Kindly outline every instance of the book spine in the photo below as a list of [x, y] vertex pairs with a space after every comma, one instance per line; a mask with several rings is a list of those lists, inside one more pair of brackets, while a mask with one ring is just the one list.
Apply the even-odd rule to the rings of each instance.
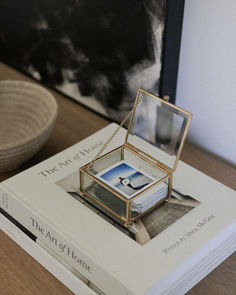
[[[46, 246], [39, 240], [35, 236], [1, 208], [0, 209], [0, 229], [4, 232], [30, 255], [36, 260], [50, 272], [59, 280], [73, 292], [77, 295], [105, 295], [105, 293], [103, 292], [89, 281], [82, 275], [68, 264], [54, 252]], [[39, 245], [43, 251], [36, 247], [35, 243]], [[60, 263], [60, 267], [58, 267], [58, 263]], [[83, 283], [86, 285], [85, 287]]]
[[80, 249], [72, 244], [73, 242], [68, 241], [63, 234], [59, 233], [54, 225], [49, 223], [38, 216], [37, 212], [33, 212], [31, 208], [29, 208], [22, 202], [7, 188], [2, 184], [0, 184], [0, 207], [15, 219], [34, 235], [40, 241], [61, 258], [68, 264], [75, 269], [91, 282], [105, 293], [115, 295], [135, 295], [126, 286], [110, 273], [106, 271], [97, 263], [90, 258], [86, 252], [86, 249]]
[[9, 220], [4, 215], [0, 214], [0, 229], [4, 232], [30, 255], [51, 273], [60, 281], [74, 293], [77, 295], [94, 295], [103, 294], [96, 292], [96, 293], [87, 286], [88, 283], [81, 280], [78, 275], [74, 275], [71, 271], [64, 267], [64, 264], [60, 261], [53, 255], [44, 248], [31, 238], [24, 232], [18, 227]]

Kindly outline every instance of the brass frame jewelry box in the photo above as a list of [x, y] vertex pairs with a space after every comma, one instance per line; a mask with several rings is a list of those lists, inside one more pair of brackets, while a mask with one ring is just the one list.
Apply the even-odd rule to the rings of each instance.
[[[146, 91], [139, 89], [133, 109], [128, 113], [120, 125], [107, 141], [93, 161], [80, 168], [80, 189], [83, 196], [94, 205], [128, 228], [135, 221], [170, 198], [172, 187], [172, 178], [180, 156], [192, 116], [190, 113]], [[117, 134], [121, 127], [129, 118], [129, 122], [126, 137], [124, 143], [115, 149], [101, 156], [106, 147]]]

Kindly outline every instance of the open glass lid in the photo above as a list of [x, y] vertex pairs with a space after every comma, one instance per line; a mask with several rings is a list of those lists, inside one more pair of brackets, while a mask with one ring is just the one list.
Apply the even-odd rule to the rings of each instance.
[[134, 110], [129, 123], [126, 139], [126, 144], [130, 145], [140, 153], [144, 152], [163, 164], [174, 170], [175, 170], [177, 165], [186, 135], [188, 130], [192, 115], [188, 112], [180, 108], [141, 89], [139, 89], [136, 100]]

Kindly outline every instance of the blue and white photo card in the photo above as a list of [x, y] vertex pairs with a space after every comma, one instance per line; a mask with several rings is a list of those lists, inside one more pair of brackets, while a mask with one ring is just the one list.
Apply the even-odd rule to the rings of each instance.
[[128, 199], [130, 199], [145, 189], [156, 181], [156, 179], [139, 169], [134, 167], [128, 162], [123, 160], [118, 162], [102, 171], [96, 175], [98, 178], [123, 195]]

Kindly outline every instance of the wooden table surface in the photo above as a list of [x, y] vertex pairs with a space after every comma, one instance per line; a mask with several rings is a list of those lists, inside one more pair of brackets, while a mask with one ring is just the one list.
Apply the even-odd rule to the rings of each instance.
[[[51, 294], [56, 295], [72, 295], [72, 292], [69, 290], [7, 236], [0, 230], [0, 295], [47, 295]], [[39, 162], [59, 152], [83, 139], [108, 124], [107, 120], [88, 110], [71, 100], [66, 98], [54, 91], [50, 90], [57, 100], [59, 107], [59, 115], [54, 129], [46, 145], [33, 158], [18, 169], [8, 173], [0, 174], [0, 182]], [[228, 186], [236, 190], [236, 168], [191, 145], [186, 142], [181, 159], [187, 163]], [[209, 294], [216, 295], [236, 295], [236, 253], [234, 253], [218, 267], [186, 294], [191, 295], [205, 295]], [[30, 78], [0, 63], [0, 80], [4, 80], [8, 79], [32, 81]]]

